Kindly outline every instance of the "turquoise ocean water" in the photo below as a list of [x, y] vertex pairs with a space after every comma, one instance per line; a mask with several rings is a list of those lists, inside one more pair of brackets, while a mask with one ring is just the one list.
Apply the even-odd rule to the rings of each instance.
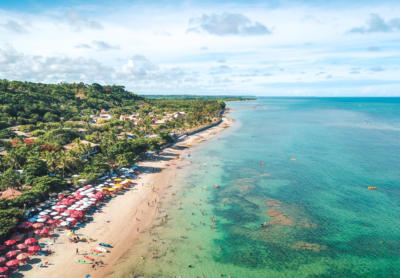
[[[228, 103], [233, 110], [227, 117], [235, 119], [234, 125], [210, 140], [189, 149], [191, 164], [187, 162], [187, 155], [175, 183], [182, 186], [175, 196], [166, 198], [163, 202], [163, 208], [171, 217], [167, 223], [161, 222], [161, 217], [155, 220], [152, 227], [152, 236], [144, 235], [115, 273], [115, 277], [203, 277], [229, 277], [313, 277], [400, 277], [400, 98], [261, 98], [257, 101]], [[367, 186], [376, 186], [378, 190], [368, 190]], [[158, 259], [150, 259], [155, 251]], [[142, 254], [149, 259], [139, 260]], [[259, 227], [265, 221], [267, 226]]]

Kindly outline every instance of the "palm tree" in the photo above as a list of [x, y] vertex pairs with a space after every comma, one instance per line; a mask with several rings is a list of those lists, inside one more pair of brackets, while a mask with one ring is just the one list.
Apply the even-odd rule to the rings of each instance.
[[52, 170], [51, 172], [55, 173], [56, 170], [58, 165], [58, 157], [59, 157], [58, 153], [52, 151], [48, 151], [43, 153], [43, 159], [47, 164], [48, 168]]
[[58, 158], [57, 168], [62, 169], [62, 179], [64, 179], [64, 175], [66, 167], [67, 168], [69, 168], [70, 164], [70, 158], [65, 152], [61, 152]]

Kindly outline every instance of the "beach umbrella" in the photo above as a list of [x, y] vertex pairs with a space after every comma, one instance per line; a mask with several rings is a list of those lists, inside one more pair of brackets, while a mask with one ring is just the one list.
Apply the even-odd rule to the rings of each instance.
[[84, 196], [86, 195], [86, 192], [80, 192], [79, 195]]
[[61, 215], [66, 217], [71, 215], [69, 214], [71, 213], [64, 212], [62, 213], [61, 214]]
[[[75, 210], [71, 209], [66, 210], [64, 213], [70, 213], [70, 214], [75, 212]], [[62, 213], [62, 215], [63, 215], [63, 214]]]
[[4, 273], [8, 271], [8, 267], [0, 267], [0, 273]]
[[57, 219], [61, 219], [63, 217], [61, 216], [54, 216], [56, 217], [52, 217], [57, 220]]
[[7, 266], [14, 266], [18, 265], [20, 261], [16, 259], [14, 260], [12, 260], [6, 263]]
[[70, 217], [65, 220], [71, 222], [75, 220], [75, 218], [74, 217]]
[[4, 245], [0, 245], [0, 251], [2, 251], [6, 249], [7, 247]]
[[27, 245], [32, 244], [36, 242], [36, 239], [33, 238], [29, 238], [25, 240], [25, 244], [29, 244]]
[[7, 242], [6, 240], [4, 244], [7, 246], [15, 244], [17, 242], [14, 240], [7, 240]]
[[44, 224], [40, 223], [36, 223], [32, 225], [32, 227], [37, 229], [40, 228], [44, 227]]
[[45, 211], [43, 211], [38, 214], [40, 215], [47, 215], [49, 213]]
[[82, 208], [78, 208], [75, 210], [79, 212], [85, 210]]
[[27, 221], [20, 223], [18, 227], [20, 228], [24, 228], [27, 229], [31, 227], [32, 225], [32, 223]]
[[47, 219], [45, 220], [52, 218], [48, 215], [44, 215], [39, 218], [43, 219]]
[[55, 209], [55, 211], [60, 212], [66, 211], [64, 210], [66, 209], [59, 207]]
[[49, 224], [53, 224], [57, 222], [57, 221], [58, 220], [52, 219], [49, 220], [45, 223]]
[[50, 231], [46, 229], [44, 229], [40, 231], [42, 235], [43, 234], [48, 234]]
[[49, 196], [52, 197], [56, 197], [57, 195], [57, 193], [50, 193]]
[[90, 201], [92, 201], [96, 202], [98, 200], [95, 198], [90, 198]]
[[19, 254], [16, 258], [19, 260], [24, 260], [28, 258], [29, 256], [29, 254], [27, 253], [23, 253]]
[[4, 263], [6, 260], [6, 258], [4, 257], [0, 257], [0, 263]]
[[41, 232], [41, 230], [37, 229], [39, 230], [35, 230], [34, 233], [36, 234], [40, 234]]
[[6, 257], [9, 258], [16, 256], [18, 253], [19, 252], [15, 250], [11, 250], [13, 251], [10, 251], [6, 253]]
[[64, 205], [60, 205], [57, 207], [62, 208], [66, 208], [68, 206]]
[[40, 250], [40, 246], [36, 246], [38, 245], [34, 246], [30, 246], [28, 249], [29, 252], [36, 252]]
[[53, 211], [49, 209], [47, 209], [43, 211], [46, 211], [44, 212], [50, 213]]
[[52, 216], [58, 215], [58, 212], [53, 212], [49, 214]]
[[71, 224], [67, 221], [65, 221], [60, 224], [62, 226], [67, 226]]
[[24, 243], [21, 243], [15, 246], [20, 250], [27, 248], [29, 247]]
[[44, 218], [40, 218], [35, 221], [42, 223], [46, 221], [46, 219]]

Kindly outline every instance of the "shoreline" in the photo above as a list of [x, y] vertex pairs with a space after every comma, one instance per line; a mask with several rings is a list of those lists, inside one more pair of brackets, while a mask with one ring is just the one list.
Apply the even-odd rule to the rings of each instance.
[[[117, 267], [118, 262], [123, 259], [125, 254], [135, 246], [135, 242], [139, 240], [140, 236], [151, 224], [157, 215], [166, 215], [162, 207], [162, 199], [171, 189], [169, 183], [176, 178], [177, 170], [181, 162], [175, 158], [182, 155], [186, 148], [198, 144], [230, 126], [233, 123], [224, 116], [221, 123], [191, 136], [163, 150], [158, 157], [158, 161], [153, 160], [140, 162], [138, 167], [142, 172], [154, 168], [159, 171], [146, 174], [141, 174], [140, 179], [134, 181], [136, 185], [110, 201], [102, 208], [103, 212], [94, 215], [94, 221], [81, 230], [76, 231], [76, 235], [83, 237], [91, 237], [97, 242], [86, 243], [69, 243], [66, 230], [56, 235], [58, 241], [50, 247], [56, 252], [50, 257], [42, 257], [40, 263], [48, 262], [49, 266], [45, 268], [34, 267], [40, 260], [36, 257], [31, 258], [36, 262], [26, 266], [27, 270], [22, 266], [20, 272], [26, 277], [40, 278], [44, 275], [48, 277], [65, 277], [66, 273], [70, 277], [84, 277], [88, 274], [97, 277], [109, 277]], [[79, 264], [74, 261], [83, 258], [84, 253], [98, 246], [98, 242], [104, 242], [114, 246], [104, 257], [93, 258], [104, 262], [103, 266], [92, 269], [92, 265]], [[146, 185], [154, 185], [154, 190]], [[79, 255], [75, 254], [78, 247]], [[159, 207], [160, 212], [156, 211]]]

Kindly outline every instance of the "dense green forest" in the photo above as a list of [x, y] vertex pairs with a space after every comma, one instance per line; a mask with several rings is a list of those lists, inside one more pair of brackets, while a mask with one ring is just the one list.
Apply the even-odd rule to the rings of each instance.
[[251, 96], [244, 96], [214, 95], [142, 95], [145, 97], [151, 99], [212, 99], [224, 101], [242, 101], [253, 100], [257, 100], [255, 97]]
[[[59, 192], [67, 188], [66, 180], [75, 174], [90, 181], [97, 179], [100, 175], [116, 167], [131, 165], [138, 161], [145, 152], [158, 150], [162, 144], [174, 141], [171, 135], [184, 133], [192, 129], [218, 121], [221, 112], [226, 107], [222, 98], [166, 98], [150, 99], [129, 92], [122, 86], [103, 86], [95, 83], [91, 85], [76, 83], [47, 84], [0, 80], [0, 189], [4, 191], [8, 188], [17, 189], [23, 192], [19, 197], [12, 199], [0, 198], [0, 234], [5, 234], [18, 222], [25, 218], [24, 210], [47, 198], [51, 192]], [[120, 120], [121, 114], [132, 115], [133, 120]], [[94, 120], [102, 113], [106, 113], [111, 118]]]

